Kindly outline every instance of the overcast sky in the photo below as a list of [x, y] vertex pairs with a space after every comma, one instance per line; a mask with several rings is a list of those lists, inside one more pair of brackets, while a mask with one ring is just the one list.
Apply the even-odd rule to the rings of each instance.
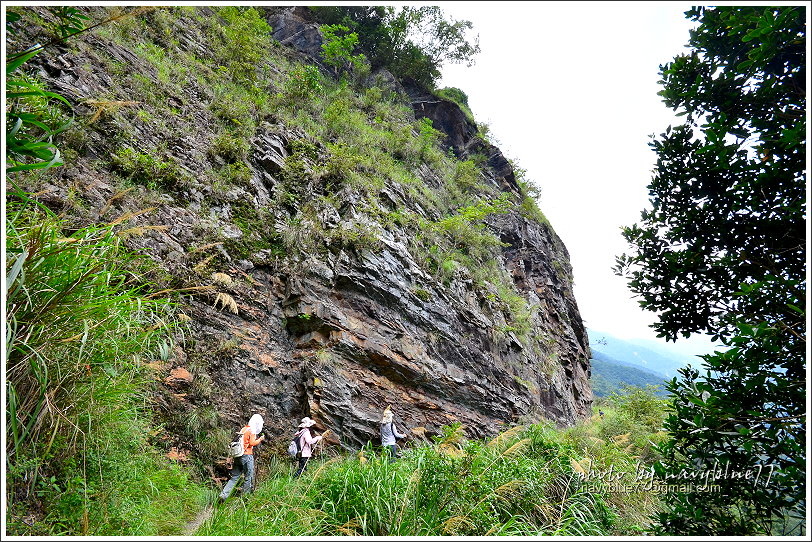
[[[471, 20], [479, 36], [481, 51], [474, 66], [446, 65], [440, 85], [458, 87], [468, 94], [470, 107], [479, 122], [487, 122], [502, 152], [527, 170], [527, 176], [541, 188], [539, 205], [568, 249], [574, 273], [574, 291], [586, 327], [626, 339], [654, 339], [656, 334], [647, 326], [654, 321], [654, 314], [642, 311], [623, 280], [611, 272], [616, 256], [628, 250], [619, 228], [637, 222], [648, 201], [647, 186], [657, 157], [648, 145], [650, 134], [661, 134], [669, 124], [680, 122], [658, 97], [659, 66], [684, 51], [693, 23], [683, 16], [692, 4], [679, 2], [439, 2], [448, 17]], [[677, 347], [691, 341], [701, 354], [708, 351], [709, 340], [679, 341]]]

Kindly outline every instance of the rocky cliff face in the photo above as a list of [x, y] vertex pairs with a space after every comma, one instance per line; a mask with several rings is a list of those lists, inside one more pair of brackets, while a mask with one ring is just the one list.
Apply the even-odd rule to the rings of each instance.
[[[44, 203], [78, 223], [122, 221], [136, 233], [126, 237], [127, 245], [149, 255], [159, 268], [150, 278], [178, 291], [185, 327], [165, 368], [163, 408], [189, 412], [206, 404], [213, 405], [223, 425], [242, 423], [253, 412], [262, 412], [271, 435], [288, 435], [301, 416], [312, 416], [350, 447], [377, 440], [377, 424], [384, 406], [394, 404], [401, 425], [431, 434], [453, 421], [462, 423], [471, 437], [494, 434], [506, 423], [545, 417], [567, 425], [589, 414], [589, 344], [573, 294], [567, 251], [549, 224], [527, 217], [516, 209], [486, 217], [487, 226], [502, 242], [498, 261], [529, 308], [529, 332], [519, 334], [492, 294], [459, 269], [442, 281], [415, 254], [412, 232], [366, 211], [361, 191], [347, 185], [333, 193], [334, 204], [316, 208], [319, 231], [375, 231], [373, 244], [326, 243], [323, 249], [290, 254], [271, 244], [251, 243], [256, 231], [280, 230], [280, 219], [293, 220], [306, 203], [326, 194], [325, 184], [307, 159], [297, 198], [283, 207], [277, 203], [293, 158], [300, 156], [301, 142], [309, 143], [314, 164], [326, 153], [327, 144], [269, 114], [259, 119], [240, 160], [232, 161], [215, 140], [219, 122], [212, 106], [219, 96], [202, 78], [166, 90], [161, 71], [143, 56], [171, 49], [205, 60], [213, 47], [200, 26], [217, 15], [205, 8], [176, 9], [170, 15], [152, 13], [142, 39], [150, 48], [137, 50], [112, 34], [98, 33], [48, 51], [31, 62], [40, 77], [75, 105], [81, 130], [68, 133], [66, 166], [18, 180]], [[426, 117], [446, 136], [441, 143], [460, 159], [483, 155], [480, 182], [519, 201], [521, 191], [510, 164], [497, 148], [482, 140], [457, 105], [379, 71], [369, 77], [410, 105], [415, 119]], [[320, 33], [303, 8], [269, 8], [261, 12], [274, 30], [275, 53], [294, 62], [319, 63]], [[443, 218], [417, 201], [401, 184], [387, 183], [374, 194], [382, 212], [410, 212], [434, 221]], [[134, 167], [121, 147], [160, 151], [148, 183], [122, 184], [121, 178]], [[428, 164], [415, 164], [412, 172], [429, 188], [441, 190], [443, 176]], [[238, 162], [246, 166], [242, 183], [217, 186], [215, 173]], [[141, 98], [136, 106], [119, 103], [132, 99], [138, 79], [155, 82], [154, 96]], [[97, 121], [88, 121], [101, 97], [109, 104]], [[298, 229], [304, 247], [310, 232]]]

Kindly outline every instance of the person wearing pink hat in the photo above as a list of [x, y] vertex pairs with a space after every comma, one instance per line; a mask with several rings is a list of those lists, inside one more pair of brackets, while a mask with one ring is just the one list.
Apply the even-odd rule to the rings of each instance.
[[299, 425], [300, 430], [294, 435], [294, 439], [297, 443], [298, 447], [301, 451], [298, 461], [298, 469], [293, 478], [297, 478], [302, 474], [306, 467], [308, 461], [312, 454], [314, 445], [322, 439], [322, 436], [312, 436], [309, 428], [317, 423], [309, 417], [304, 417]]

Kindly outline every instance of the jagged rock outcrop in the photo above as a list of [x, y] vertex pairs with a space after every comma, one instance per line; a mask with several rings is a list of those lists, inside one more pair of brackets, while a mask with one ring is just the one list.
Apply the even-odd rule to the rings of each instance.
[[[145, 130], [134, 114], [116, 120], [103, 116], [77, 145], [74, 159], [40, 187], [40, 199], [79, 223], [101, 222], [152, 207], [152, 212], [131, 216], [132, 227], [151, 227], [127, 240], [129, 247], [147, 253], [173, 281], [183, 285], [200, 279], [194, 273], [203, 253], [224, 262], [219, 280], [205, 279], [208, 290], [182, 289], [181, 310], [190, 320], [174, 362], [172, 383], [214, 402], [222, 418], [236, 424], [255, 411], [264, 413], [267, 432], [286, 436], [304, 414], [333, 430], [348, 447], [376, 440], [381, 409], [392, 403], [403, 426], [425, 428], [430, 435], [446, 423], [461, 422], [472, 437], [492, 434], [506, 423], [545, 417], [567, 425], [588, 414], [591, 401], [588, 342], [573, 294], [569, 255], [550, 225], [527, 218], [516, 210], [489, 218], [489, 226], [504, 243], [502, 261], [519, 292], [532, 307], [530, 339], [519, 338], [489, 297], [477, 295], [469, 277], [457, 275], [446, 285], [427, 273], [410, 251], [408, 234], [395, 228], [380, 228], [375, 250], [332, 246], [326, 252], [287, 259], [269, 247], [250, 245], [247, 231], [236, 222], [241, 205], [258, 212], [268, 205], [281, 185], [280, 178], [296, 141], [306, 140], [306, 134], [267, 118], [258, 126], [245, 156], [250, 176], [244, 184], [218, 192], [202, 173], [220, 164], [204, 151], [212, 143], [214, 122], [208, 108], [213, 91], [193, 80], [170, 100], [186, 131], [173, 137]], [[153, 67], [111, 40], [95, 36], [32, 61], [45, 81], [82, 110], [87, 99], [100, 95], [123, 101], [129, 92], [104, 70], [106, 56], [149, 79], [158, 77]], [[458, 106], [380, 70], [372, 76], [411, 103], [416, 118], [427, 117], [447, 136], [443, 143], [459, 157], [485, 155], [484, 182], [518, 197], [520, 190], [511, 167], [499, 149], [482, 140]], [[122, 194], [111, 180], [117, 167], [109, 160], [124, 131], [144, 148], [165, 148], [165, 158], [179, 164], [174, 183], [160, 193], [137, 186]], [[296, 53], [318, 61], [320, 34], [304, 8], [264, 8], [276, 39]], [[357, 196], [347, 188], [338, 195], [339, 208], [324, 208], [319, 218], [324, 228], [363, 224], [370, 219], [355, 209]], [[202, 56], [206, 46], [192, 16], [181, 14], [172, 30], [180, 45]], [[385, 186], [380, 193], [381, 204], [425, 213], [396, 186]], [[427, 166], [415, 171], [429, 185], [438, 183]], [[257, 220], [252, 227], [271, 228], [273, 224]], [[142, 105], [148, 115], [161, 105]]]
[[298, 51], [308, 56], [311, 62], [320, 64], [321, 60], [320, 54], [323, 41], [317, 25], [310, 14], [307, 8], [299, 6], [286, 8], [266, 8], [273, 32], [273, 37], [283, 45], [292, 47]]

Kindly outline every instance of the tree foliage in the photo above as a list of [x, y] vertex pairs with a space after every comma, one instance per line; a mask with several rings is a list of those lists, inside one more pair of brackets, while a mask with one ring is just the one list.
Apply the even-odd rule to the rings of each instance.
[[[720, 487], [720, 492], [667, 495], [670, 508], [659, 516], [658, 534], [718, 534], [733, 535], [762, 534], [801, 534], [785, 530], [804, 515], [805, 509], [804, 348], [804, 341], [788, 341], [784, 330], [767, 324], [749, 325], [742, 323], [737, 335], [731, 339], [728, 350], [704, 356], [706, 371], [702, 374], [693, 368], [681, 369], [681, 380], [674, 379], [666, 386], [673, 395], [675, 412], [667, 418], [665, 426], [673, 438], [660, 450], [666, 459], [656, 468], [663, 478], [679, 481], [681, 471], [727, 472], [712, 482]], [[749, 479], [732, 478], [739, 475], [750, 476]], [[798, 327], [802, 326], [803, 315], [799, 315]]]
[[409, 78], [431, 88], [440, 75], [440, 69], [444, 62], [473, 64], [473, 57], [479, 52], [478, 37], [470, 41], [466, 33], [472, 29], [472, 23], [465, 20], [461, 21], [447, 20], [438, 6], [402, 7], [398, 9], [392, 6], [322, 6], [311, 8], [321, 22], [332, 25], [339, 24], [358, 35], [358, 43], [374, 67], [384, 67], [400, 78]]
[[679, 333], [709, 332], [725, 335], [736, 329], [724, 316], [733, 313], [757, 315], [783, 311], [781, 298], [748, 304], [748, 300], [734, 295], [742, 282], [756, 282], [770, 276], [789, 278], [803, 276], [805, 267], [805, 174], [804, 10], [798, 6], [778, 9], [742, 8], [695, 9], [686, 13], [703, 24], [691, 32], [692, 51], [661, 67], [664, 103], [686, 117], [686, 124], [668, 129], [650, 144], [659, 157], [650, 189], [652, 209], [642, 213], [642, 223], [624, 229], [624, 236], [637, 250], [636, 254], [619, 257], [619, 268], [628, 272], [631, 289], [642, 297], [642, 307], [663, 314], [655, 328], [664, 337], [674, 340]]
[[705, 375], [688, 368], [667, 387], [674, 397], [674, 412], [666, 422], [672, 437], [658, 472], [664, 477], [685, 471], [709, 470], [720, 464], [738, 472], [763, 471], [759, 481], [727, 478], [720, 481], [721, 493], [680, 493], [667, 495], [669, 509], [659, 516], [661, 534], [723, 534], [770, 533], [787, 510], [804, 511], [805, 313], [801, 307], [806, 294], [805, 221], [805, 13], [802, 7], [725, 7], [692, 9], [685, 14], [700, 25], [691, 31], [690, 52], [661, 67], [664, 102], [687, 119], [683, 125], [668, 129], [650, 144], [659, 157], [649, 189], [651, 209], [643, 212], [641, 222], [622, 231], [636, 252], [618, 257], [617, 273], [626, 275], [643, 308], [660, 313], [654, 328], [667, 339], [708, 331], [729, 348], [704, 357]]
[[365, 58], [363, 54], [352, 55], [358, 41], [358, 35], [354, 32], [350, 33], [348, 28], [343, 25], [322, 25], [321, 30], [324, 36], [325, 40], [322, 46], [322, 55], [326, 64], [340, 71], [348, 70], [352, 67], [358, 67], [364, 64]]

